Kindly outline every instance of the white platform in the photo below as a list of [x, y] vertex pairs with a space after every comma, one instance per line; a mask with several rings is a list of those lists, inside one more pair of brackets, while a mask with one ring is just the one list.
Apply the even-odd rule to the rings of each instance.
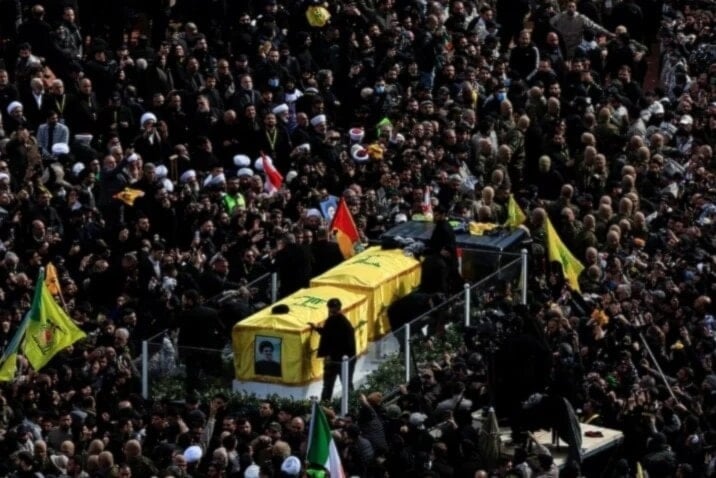
[[[581, 424], [582, 436], [582, 459], [584, 460], [621, 443], [624, 437], [622, 432], [618, 430], [583, 423]], [[559, 448], [552, 445], [552, 431], [541, 430], [533, 433], [537, 440], [551, 451], [552, 455], [557, 466], [561, 468], [565, 465], [567, 459], [568, 445], [560, 439]], [[502, 453], [511, 457], [514, 452], [514, 448], [510, 442], [511, 429], [507, 427], [500, 427], [500, 436], [502, 443]], [[600, 437], [590, 437], [585, 435], [586, 432], [599, 432], [603, 435]]]
[[[254, 394], [259, 397], [264, 397], [272, 395], [299, 400], [314, 397], [320, 397], [322, 390], [322, 377], [302, 386], [291, 386], [283, 384], [259, 382], [255, 381], [242, 381], [235, 379], [233, 383], [233, 391]], [[386, 357], [398, 353], [399, 349], [398, 341], [390, 334], [378, 341], [370, 343], [365, 354], [359, 357], [354, 373], [353, 381], [356, 388], [365, 382], [366, 377], [371, 373], [376, 370]], [[334, 398], [340, 397], [342, 392], [340, 378], [338, 378], [334, 390]]]

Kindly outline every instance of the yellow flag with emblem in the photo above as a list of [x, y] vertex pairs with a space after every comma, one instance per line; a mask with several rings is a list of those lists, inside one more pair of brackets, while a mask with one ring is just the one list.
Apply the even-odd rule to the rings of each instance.
[[571, 252], [562, 241], [548, 217], [547, 216], [545, 226], [546, 238], [548, 253], [548, 258], [550, 262], [557, 262], [561, 264], [564, 276], [570, 286], [573, 290], [580, 291], [578, 280], [579, 276], [584, 269], [584, 267], [581, 263]]
[[39, 370], [43, 367], [59, 352], [67, 348], [77, 341], [85, 337], [85, 333], [75, 325], [67, 314], [54, 299], [45, 281], [45, 273], [41, 272], [37, 281], [32, 306], [29, 312], [29, 321], [22, 347], [23, 353], [35, 370]]
[[468, 228], [470, 235], [481, 236], [488, 232], [492, 231], [498, 227], [498, 225], [493, 223], [488, 223], [471, 221], [468, 226]]
[[314, 5], [307, 8], [305, 15], [310, 26], [317, 28], [321, 28], [327, 24], [331, 17], [330, 13], [324, 6], [320, 5]]
[[510, 229], [514, 229], [520, 226], [524, 223], [526, 219], [526, 215], [522, 210], [512, 194], [510, 194], [508, 203], [507, 212], [507, 219], [504, 225]]
[[144, 191], [136, 189], [126, 187], [123, 191], [116, 193], [112, 198], [119, 200], [125, 204], [129, 206], [134, 206], [136, 199], [143, 197], [145, 195]]

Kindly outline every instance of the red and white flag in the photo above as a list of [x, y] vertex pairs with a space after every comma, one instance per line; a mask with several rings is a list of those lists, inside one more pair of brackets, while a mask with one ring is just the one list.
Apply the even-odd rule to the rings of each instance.
[[264, 185], [264, 190], [270, 195], [272, 195], [280, 189], [283, 183], [283, 177], [279, 171], [274, 166], [270, 158], [265, 155], [266, 154], [261, 153], [263, 170], [266, 176], [266, 179]]
[[430, 186], [426, 186], [425, 189], [424, 196], [422, 204], [422, 211], [423, 215], [427, 220], [431, 221], [433, 217], [432, 203], [431, 194], [431, 190]]

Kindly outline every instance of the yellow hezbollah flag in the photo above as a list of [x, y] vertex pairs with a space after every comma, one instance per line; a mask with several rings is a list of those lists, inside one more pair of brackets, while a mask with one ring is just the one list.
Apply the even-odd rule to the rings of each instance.
[[125, 188], [124, 190], [114, 195], [113, 198], [121, 201], [129, 206], [133, 206], [136, 199], [144, 196], [145, 195], [144, 191], [136, 189], [130, 188]]
[[27, 313], [14, 335], [12, 339], [5, 348], [5, 351], [0, 359], [0, 382], [5, 382], [12, 381], [15, 377], [17, 365], [17, 352], [21, 341], [25, 334], [29, 321], [29, 313]]
[[75, 342], [85, 337], [85, 333], [76, 326], [55, 300], [49, 290], [44, 279], [44, 272], [40, 272], [36, 286], [32, 306], [29, 312], [29, 321], [23, 345], [23, 353], [36, 371], [44, 366], [59, 352], [70, 346]]
[[45, 283], [48, 289], [53, 296], [61, 295], [61, 291], [56, 267], [52, 263], [48, 263], [46, 270], [46, 274]]
[[573, 290], [580, 291], [578, 282], [578, 278], [584, 268], [580, 261], [576, 259], [562, 241], [548, 217], [547, 216], [545, 226], [548, 255], [549, 262], [557, 262], [561, 264], [565, 278]]
[[319, 5], [309, 6], [306, 12], [306, 17], [308, 22], [310, 26], [318, 28], [325, 26], [330, 19], [331, 15], [329, 11], [323, 6]]
[[493, 223], [488, 223], [471, 221], [468, 226], [469, 231], [470, 235], [478, 236], [482, 236], [487, 232], [491, 231], [498, 227], [498, 225]]
[[331, 230], [335, 233], [337, 241], [344, 258], [348, 258], [353, 256], [355, 252], [354, 245], [359, 242], [360, 237], [357, 228], [350, 212], [344, 198], [341, 198], [332, 221]]
[[505, 226], [511, 229], [514, 229], [520, 226], [524, 223], [526, 219], [526, 215], [522, 210], [512, 194], [510, 194], [508, 203], [507, 214], [507, 219], [505, 223]]

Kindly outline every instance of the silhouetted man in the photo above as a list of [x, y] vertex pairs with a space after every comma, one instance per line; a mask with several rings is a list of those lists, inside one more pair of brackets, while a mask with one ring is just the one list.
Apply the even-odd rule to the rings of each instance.
[[335, 382], [341, 371], [341, 366], [343, 355], [351, 358], [349, 369], [349, 388], [353, 390], [353, 373], [355, 366], [356, 345], [355, 334], [352, 324], [342, 312], [342, 302], [336, 298], [332, 298], [327, 302], [328, 316], [322, 327], [318, 327], [314, 324], [309, 324], [312, 330], [316, 331], [321, 335], [318, 351], [318, 358], [324, 358], [324, 372], [323, 387], [321, 401], [331, 401]]

